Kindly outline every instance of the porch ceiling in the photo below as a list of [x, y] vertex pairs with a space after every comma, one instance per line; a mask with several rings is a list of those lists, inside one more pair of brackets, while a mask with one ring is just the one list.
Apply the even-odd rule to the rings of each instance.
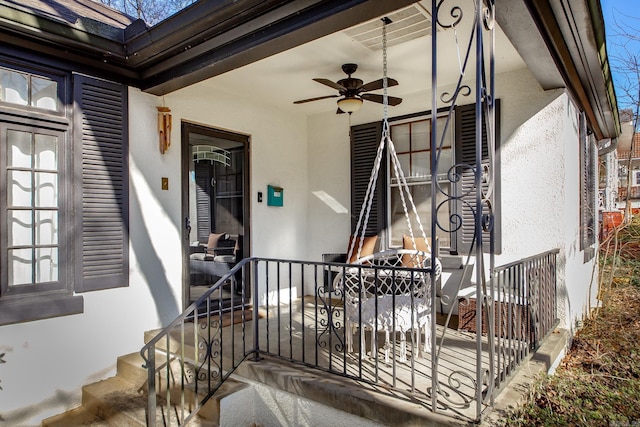
[[[315, 76], [334, 80], [345, 77], [339, 66], [348, 62], [358, 63], [359, 69], [355, 76], [367, 82], [382, 76], [381, 52], [372, 51], [346, 34], [350, 27], [413, 4], [412, 0], [241, 0], [233, 1], [201, 0], [150, 29], [140, 19], [127, 25], [131, 18], [113, 25], [111, 17], [92, 12], [88, 18], [74, 21], [73, 16], [87, 15], [66, 0], [30, 0], [25, 4], [10, 0], [0, 0], [0, 31], [6, 52], [18, 57], [29, 51], [44, 53], [74, 65], [76, 71], [127, 83], [153, 94], [162, 95], [196, 84], [204, 84], [254, 102], [307, 114], [335, 111], [336, 105], [330, 99], [294, 106], [293, 100], [335, 94], [330, 88], [312, 81]], [[496, 4], [496, 73], [527, 67], [544, 89], [566, 87], [586, 113], [597, 138], [616, 137], [620, 130], [615, 98], [604, 45], [604, 28], [599, 2], [590, 0], [562, 1], [562, 7], [551, 1], [512, 0]], [[392, 46], [389, 51], [389, 74], [401, 83], [390, 90], [390, 95], [405, 96], [410, 93], [426, 93], [431, 81], [431, 38], [427, 27], [419, 38]], [[468, 42], [472, 2], [444, 2], [439, 6], [442, 19], [463, 7], [464, 18], [456, 29], [442, 29], [439, 33], [438, 87], [450, 85], [459, 74], [459, 62]], [[430, 0], [422, 0], [417, 3], [429, 19]], [[77, 0], [88, 5], [91, 0]]]
[[[294, 101], [318, 96], [333, 95], [337, 91], [311, 80], [318, 76], [334, 81], [347, 77], [340, 68], [343, 63], [355, 63], [359, 66], [354, 76], [368, 82], [382, 77], [382, 50], [371, 50], [348, 35], [355, 27], [351, 27], [206, 80], [201, 84], [259, 104], [265, 104], [276, 108], [309, 115], [336, 111], [336, 98], [294, 105]], [[402, 97], [407, 95], [429, 91], [431, 87], [431, 30], [429, 25], [427, 35], [391, 45], [388, 50], [388, 75], [398, 81], [399, 85], [389, 89], [389, 95]], [[462, 25], [454, 35], [453, 30], [440, 31], [438, 43], [439, 57], [438, 87], [454, 85], [459, 75], [458, 53], [463, 56], [471, 29]], [[496, 69], [498, 73], [525, 68], [525, 63], [499, 27], [496, 38]], [[378, 104], [366, 102], [362, 108], [380, 108]], [[422, 8], [427, 12], [430, 8], [430, 1], [421, 1]], [[425, 98], [425, 110], [430, 109], [430, 98]], [[470, 24], [471, 19], [464, 19], [464, 25]], [[380, 21], [378, 17], [369, 22]], [[473, 79], [473, 74], [469, 72], [469, 78]], [[459, 45], [455, 44], [457, 35]]]

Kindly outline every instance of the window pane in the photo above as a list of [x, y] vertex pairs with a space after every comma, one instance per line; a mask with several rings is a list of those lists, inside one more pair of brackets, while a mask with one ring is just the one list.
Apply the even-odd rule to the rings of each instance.
[[[437, 213], [438, 223], [436, 234], [439, 240], [439, 246], [447, 248], [451, 246], [451, 241], [450, 232], [455, 230], [455, 225], [450, 225], [451, 218], [450, 203], [447, 199], [447, 196], [438, 191], [436, 196], [437, 206]], [[441, 183], [440, 188], [447, 194], [451, 194], [451, 187], [449, 183]], [[429, 209], [428, 223], [430, 224], [430, 218], [431, 214]], [[444, 230], [440, 229], [441, 226]]]
[[453, 131], [453, 120], [450, 120], [449, 124], [446, 130], [446, 136], [442, 142], [441, 138], [443, 133], [447, 118], [446, 117], [442, 117], [437, 119], [437, 127], [436, 131], [438, 135], [438, 140], [437, 142], [438, 146], [442, 143], [442, 147], [452, 147], [453, 145], [454, 132]]
[[31, 90], [31, 105], [40, 108], [57, 111], [57, 82], [50, 80], [36, 77], [32, 77], [31, 82], [32, 85]]
[[[398, 157], [399, 163], [400, 161], [400, 166], [405, 177], [409, 177], [410, 175], [410, 161], [411, 155], [409, 154], [399, 154]], [[391, 168], [390, 172], [392, 179], [393, 177], [393, 182], [396, 182], [396, 174], [394, 169], [393, 168], [393, 164], [391, 164]]]
[[13, 286], [29, 284], [33, 284], [32, 269], [32, 249], [15, 249], [8, 251], [8, 285]]
[[2, 101], [20, 105], [28, 105], [28, 75], [5, 69], [0, 69], [0, 86], [2, 89]]
[[447, 174], [452, 165], [453, 160], [452, 153], [452, 148], [444, 148], [439, 152], [438, 165], [438, 174]]
[[428, 150], [423, 152], [417, 152], [412, 155], [412, 177], [420, 177], [424, 178], [430, 176], [430, 156]]
[[35, 172], [35, 207], [57, 207], [57, 197], [58, 193], [57, 182], [57, 174], [51, 173]]
[[[409, 231], [398, 187], [391, 188], [391, 246], [402, 246], [402, 234], [409, 235]], [[413, 201], [420, 217], [420, 221], [428, 238], [431, 232], [431, 187], [429, 183], [422, 185], [413, 185], [409, 187]], [[438, 211], [438, 222], [446, 231], [450, 228], [449, 223], [450, 217], [449, 202], [444, 202]], [[450, 247], [450, 241], [449, 232], [441, 230], [437, 227], [436, 234], [439, 240], [440, 247]], [[405, 193], [405, 201], [408, 207], [411, 224], [414, 236], [419, 236], [421, 233], [416, 219], [411, 210], [407, 196]], [[439, 204], [447, 198], [443, 194], [438, 194], [437, 199]], [[446, 183], [443, 187], [448, 192], [450, 187]]]
[[[404, 213], [404, 209], [400, 195], [400, 190], [397, 186], [391, 189], [391, 244], [395, 246], [402, 246], [402, 234], [409, 235], [407, 220]], [[429, 223], [425, 221], [426, 214], [430, 211], [429, 197], [430, 185], [413, 185], [409, 187], [413, 201], [418, 211], [424, 229], [428, 236], [430, 232]], [[405, 192], [404, 195], [414, 235], [421, 235], [417, 221], [410, 207], [410, 203]]]
[[15, 171], [11, 170], [7, 172], [8, 179], [7, 200], [9, 206], [18, 207], [32, 207], [32, 195], [31, 172], [27, 171]]
[[393, 142], [397, 152], [408, 152], [410, 149], [410, 124], [405, 124], [403, 125], [396, 125], [391, 127], [391, 138]]
[[8, 246], [26, 246], [32, 244], [32, 210], [8, 210], [7, 214]]
[[36, 259], [35, 266], [36, 278], [35, 283], [39, 283], [57, 281], [58, 279], [58, 248], [36, 248]]
[[35, 232], [36, 245], [54, 245], [58, 243], [58, 215], [57, 211], [39, 210], [36, 213], [36, 223]]
[[35, 168], [39, 169], [58, 170], [57, 159], [57, 138], [51, 135], [35, 134], [35, 145], [34, 149], [35, 153]]
[[412, 139], [412, 150], [424, 150], [429, 149], [430, 145], [430, 127], [429, 125], [430, 121], [426, 120], [421, 121], [412, 123], [411, 127]]
[[31, 133], [9, 130], [7, 133], [8, 152], [7, 153], [7, 167], [24, 168], [31, 168], [32, 164], [31, 137]]

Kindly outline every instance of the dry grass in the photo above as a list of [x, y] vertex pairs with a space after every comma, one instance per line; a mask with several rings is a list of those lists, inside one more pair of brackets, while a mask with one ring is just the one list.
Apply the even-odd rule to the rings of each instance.
[[585, 324], [574, 338], [571, 349], [554, 375], [541, 377], [531, 388], [528, 403], [508, 414], [502, 425], [507, 426], [623, 426], [640, 425], [640, 275], [640, 220], [636, 219], [633, 223], [619, 230], [615, 237], [606, 241], [601, 252], [601, 273], [605, 279], [601, 280], [600, 295], [602, 305]]

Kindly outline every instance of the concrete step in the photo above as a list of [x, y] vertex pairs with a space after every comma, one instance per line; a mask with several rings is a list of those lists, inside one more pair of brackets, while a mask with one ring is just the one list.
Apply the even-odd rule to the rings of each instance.
[[434, 413], [419, 401], [415, 401], [408, 396], [386, 391], [385, 389], [310, 368], [265, 356], [262, 360], [255, 362], [248, 360], [242, 363], [235, 373], [237, 377], [264, 384], [268, 386], [369, 420], [382, 425], [407, 426], [469, 426], [468, 422], [438, 413]]
[[[224, 372], [230, 370], [234, 364], [240, 364], [244, 357], [241, 339], [233, 340], [231, 331], [228, 327], [221, 330], [214, 327], [210, 331], [206, 328], [199, 327], [195, 332], [193, 324], [187, 324], [183, 329], [177, 328], [155, 344], [156, 354], [170, 353], [173, 359], [178, 357], [193, 366], [200, 366], [206, 358], [210, 358], [210, 362], [221, 367]], [[150, 342], [160, 331], [145, 331], [144, 339], [146, 343]], [[252, 343], [252, 338], [248, 337], [246, 342]], [[234, 344], [233, 351], [231, 345], [232, 341]], [[160, 366], [157, 360], [155, 366]]]
[[[241, 351], [224, 353], [232, 341], [228, 327], [221, 334], [219, 324], [226, 325], [238, 322], [243, 316], [237, 312], [232, 316], [227, 314], [220, 320], [211, 318], [210, 329], [204, 322], [186, 323], [183, 328], [173, 330], [168, 339], [163, 339], [158, 345], [155, 353], [157, 404], [156, 416], [158, 425], [177, 424], [177, 420], [185, 417], [174, 403], [184, 400], [187, 414], [197, 406], [207, 392], [210, 379], [212, 387], [216, 384], [221, 372], [225, 375], [232, 366], [232, 358], [239, 362], [243, 357]], [[82, 387], [82, 406], [43, 420], [42, 425], [50, 427], [85, 426], [146, 426], [148, 398], [148, 377], [142, 356], [138, 352], [118, 357], [116, 376]], [[220, 400], [247, 387], [246, 383], [228, 378], [199, 411], [197, 416], [187, 425], [213, 427], [218, 426], [220, 415]], [[146, 331], [145, 343], [152, 339], [160, 331]], [[217, 351], [221, 356], [209, 359], [210, 364], [201, 361]], [[179, 352], [183, 356], [184, 364], [176, 354], [169, 352]], [[196, 378], [196, 366], [200, 366], [199, 373], [200, 379]], [[250, 319], [251, 312], [245, 312], [245, 319]], [[166, 398], [170, 399], [171, 405], [167, 409]], [[180, 350], [182, 342], [185, 349]]]
[[[138, 352], [118, 357], [117, 362], [117, 376], [131, 383], [139, 388], [145, 386], [148, 378], [146, 369], [143, 366], [144, 360]], [[157, 355], [158, 359], [166, 356], [162, 355]]]
[[[194, 370], [194, 366], [186, 365], [185, 370], [190, 377], [186, 378], [184, 384], [179, 380], [182, 370], [179, 362], [175, 356], [171, 355], [169, 370], [166, 369], [167, 355], [161, 352], [156, 353], [156, 366], [161, 367], [156, 376], [156, 390], [161, 397], [165, 399], [167, 388], [170, 388], [171, 402], [177, 402], [181, 400], [180, 392], [184, 385], [185, 401], [192, 406], [206, 396], [208, 389], [208, 377], [204, 373], [196, 390], [195, 379], [192, 374]], [[117, 376], [135, 386], [146, 395], [148, 378], [146, 368], [143, 368], [144, 361], [139, 353], [132, 353], [118, 358], [117, 369]], [[231, 394], [248, 386], [244, 383], [229, 377], [200, 410], [199, 414], [201, 418], [215, 422], [219, 419], [219, 400]], [[216, 385], [213, 380], [211, 386]], [[168, 376], [171, 380], [167, 381]]]
[[[147, 391], [117, 376], [82, 387], [82, 406], [43, 420], [42, 426], [55, 427], [91, 426], [98, 427], [108, 426], [129, 427], [146, 426], [148, 402]], [[178, 419], [183, 420], [196, 405], [195, 393], [191, 390], [185, 390], [184, 400], [186, 408], [184, 414], [176, 403], [181, 401], [179, 390], [173, 388], [170, 392], [171, 403], [168, 407], [166, 403], [167, 394], [163, 392], [157, 394], [156, 425], [178, 425]], [[194, 427], [218, 427], [220, 418], [220, 400], [248, 386], [244, 383], [233, 379], [228, 379], [218, 391], [200, 409], [197, 416], [186, 425]]]
[[109, 423], [88, 410], [82, 406], [48, 418], [42, 421], [42, 427], [63, 427], [80, 426], [103, 427], [109, 426]]
[[136, 426], [146, 426], [147, 395], [133, 384], [123, 379], [116, 376], [83, 387], [82, 406], [87, 410], [94, 413], [112, 425], [117, 425], [129, 427]]

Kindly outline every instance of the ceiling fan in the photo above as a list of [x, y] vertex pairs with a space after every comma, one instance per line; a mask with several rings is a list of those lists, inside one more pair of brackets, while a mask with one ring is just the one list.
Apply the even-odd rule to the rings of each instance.
[[[366, 93], [372, 91], [382, 89], [384, 84], [382, 79], [377, 80], [364, 84], [362, 80], [350, 76], [357, 70], [357, 64], [350, 63], [342, 65], [342, 69], [349, 77], [334, 82], [330, 80], [322, 78], [314, 78], [313, 80], [337, 90], [340, 94], [328, 95], [295, 101], [294, 104], [298, 104], [325, 99], [332, 98], [343, 97], [337, 101], [338, 107], [337, 113], [352, 113], [356, 111], [361, 107], [363, 100], [379, 103], [384, 103], [383, 95]], [[388, 104], [394, 106], [401, 103], [403, 99], [395, 97], [388, 96]], [[387, 78], [387, 87], [395, 86], [399, 84], [395, 79]]]

